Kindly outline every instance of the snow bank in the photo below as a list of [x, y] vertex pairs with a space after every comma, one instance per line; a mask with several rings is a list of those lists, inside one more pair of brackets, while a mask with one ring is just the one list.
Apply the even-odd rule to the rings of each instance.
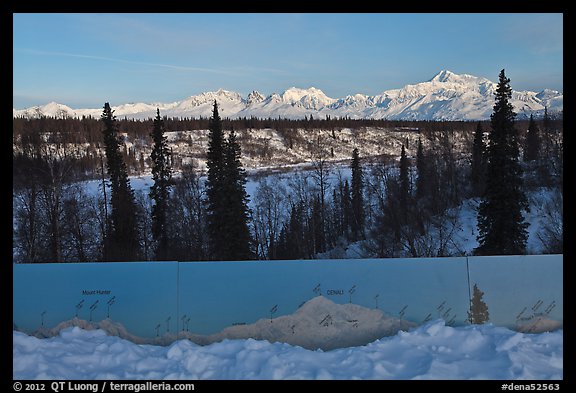
[[447, 327], [443, 320], [433, 321], [407, 332], [401, 331], [396, 335], [375, 341], [365, 346], [333, 350], [328, 352], [310, 350], [284, 343], [272, 343], [252, 339], [242, 340], [226, 340], [206, 346], [199, 346], [188, 340], [179, 340], [167, 347], [135, 344], [115, 336], [107, 336], [103, 330], [86, 331], [78, 327], [65, 328], [57, 337], [41, 339], [13, 331], [13, 379], [288, 379], [542, 379], [563, 379], [563, 330], [539, 334], [524, 334], [488, 324], [459, 327]]

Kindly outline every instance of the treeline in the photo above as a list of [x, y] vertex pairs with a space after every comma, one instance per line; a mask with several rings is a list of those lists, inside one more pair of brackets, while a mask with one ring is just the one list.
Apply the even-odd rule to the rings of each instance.
[[[322, 118], [315, 118], [311, 115], [303, 119], [267, 118], [246, 117], [233, 119], [223, 118], [222, 123], [224, 129], [234, 129], [238, 131], [269, 128], [277, 130], [281, 133], [296, 129], [303, 129], [307, 130], [318, 129], [328, 130], [348, 128], [355, 129], [366, 127], [386, 128], [392, 130], [410, 130], [423, 133], [456, 130], [467, 132], [473, 132], [477, 121], [438, 121], [416, 120], [360, 119], [352, 119], [348, 117], [333, 118], [329, 116]], [[46, 142], [102, 144], [103, 140], [100, 119], [89, 116], [84, 116], [80, 118], [62, 117], [50, 117], [42, 116], [38, 118], [13, 117], [13, 140], [16, 144], [22, 138], [29, 138], [31, 134], [40, 134]], [[117, 119], [119, 132], [126, 133], [128, 139], [150, 141], [150, 130], [153, 126], [154, 118], [139, 120], [125, 118]], [[207, 130], [209, 126], [209, 118], [202, 117], [196, 118], [171, 118], [163, 117], [166, 129], [170, 131], [199, 130]], [[547, 118], [551, 128], [560, 129], [563, 120]], [[517, 120], [518, 129], [526, 129], [529, 120]]]
[[[472, 135], [476, 122], [456, 121], [399, 121], [339, 118], [316, 119], [311, 116], [302, 120], [245, 118], [237, 119], [222, 119], [222, 125], [225, 130], [234, 129], [238, 134], [238, 140], [244, 151], [250, 156], [272, 161], [270, 146], [266, 140], [251, 138], [251, 130], [268, 128], [276, 131], [282, 139], [286, 149], [303, 148], [307, 149], [311, 144], [310, 138], [306, 139], [306, 130], [312, 132], [319, 130], [330, 132], [333, 138], [337, 138], [338, 131], [346, 128], [357, 130], [372, 127], [393, 131], [410, 132], [429, 138], [440, 132], [455, 132]], [[13, 118], [13, 150], [22, 152], [29, 144], [48, 145], [52, 147], [41, 147], [45, 150], [60, 150], [58, 154], [63, 155], [70, 159], [70, 172], [77, 180], [94, 179], [101, 176], [101, 163], [104, 153], [104, 143], [100, 120], [91, 117], [75, 118], [52, 118], [48, 117], [32, 118]], [[125, 141], [120, 152], [126, 165], [129, 176], [150, 173], [151, 164], [150, 153], [153, 143], [150, 131], [154, 125], [154, 119], [138, 120], [124, 118], [116, 120], [119, 134]], [[207, 130], [209, 126], [209, 118], [192, 119], [188, 118], [176, 119], [163, 117], [166, 131], [184, 131]], [[189, 153], [172, 154], [171, 164], [175, 171], [180, 171], [190, 158], [202, 153], [196, 151], [198, 146], [194, 136], [181, 134], [174, 142], [188, 144]], [[562, 121], [549, 119], [551, 129], [562, 128]], [[518, 129], [527, 129], [528, 121], [519, 121]], [[485, 128], [489, 128], [489, 122], [483, 121]]]
[[[315, 118], [311, 115], [303, 119], [269, 118], [244, 117], [234, 119], [222, 118], [223, 129], [247, 130], [271, 128], [281, 132], [293, 129], [322, 129], [327, 130], [348, 128], [357, 129], [364, 127], [377, 127], [391, 129], [406, 130], [436, 131], [449, 129], [460, 130], [473, 130], [474, 122], [464, 121], [441, 121], [366, 119], [352, 119], [348, 117], [341, 117], [335, 118], [328, 116], [324, 118]], [[94, 144], [103, 143], [100, 120], [87, 115], [80, 118], [42, 116], [38, 118], [17, 117], [13, 118], [13, 136], [15, 141], [19, 140], [20, 136], [35, 133], [45, 134], [47, 138], [64, 143], [87, 143]], [[130, 139], [149, 140], [149, 135], [154, 119], [130, 119], [126, 118], [117, 119], [119, 132], [126, 133]], [[164, 122], [167, 130], [173, 131], [194, 130], [207, 130], [209, 126], [209, 118], [165, 117]]]
[[[93, 190], [78, 181], [77, 165], [79, 158], [66, 143], [57, 140], [47, 143], [46, 133], [35, 132], [32, 125], [49, 119], [19, 120], [31, 127], [17, 138], [18, 149], [13, 150], [14, 256], [16, 262], [80, 262], [84, 261], [293, 259], [336, 258], [353, 255], [360, 257], [423, 257], [464, 255], [467, 251], [457, 241], [460, 232], [459, 211], [464, 200], [473, 198], [479, 202], [478, 229], [468, 236], [478, 239], [477, 254], [525, 253], [527, 233], [523, 215], [527, 206], [526, 192], [540, 188], [552, 190], [542, 210], [540, 238], [545, 253], [561, 253], [563, 249], [563, 133], [562, 122], [551, 120], [546, 113], [542, 120], [517, 121], [508, 104], [509, 82], [502, 72], [495, 111], [490, 122], [461, 123], [433, 122], [404, 123], [398, 127], [418, 128], [418, 143], [415, 147], [401, 146], [396, 157], [364, 158], [361, 146], [351, 151], [349, 164], [337, 171], [330, 164], [331, 151], [319, 138], [311, 142], [311, 169], [283, 176], [262, 176], [252, 196], [246, 193], [246, 175], [240, 161], [242, 152], [236, 136], [237, 127], [219, 117], [216, 103], [212, 115], [202, 127], [209, 130], [207, 157], [207, 177], [200, 177], [194, 165], [184, 165], [178, 177], [172, 174], [174, 157], [167, 146], [165, 134], [171, 122], [158, 114], [149, 123], [115, 119], [108, 105], [93, 129], [99, 133], [95, 165], [100, 180], [90, 183]], [[154, 183], [149, 190], [133, 190], [128, 179], [129, 166], [123, 136], [123, 122], [149, 125], [145, 136], [153, 147], [148, 158]], [[330, 120], [306, 119], [317, 127], [326, 127]], [[456, 127], [465, 127], [471, 135], [468, 139], [455, 132]], [[94, 119], [54, 120], [89, 122]], [[267, 127], [263, 123], [253, 128]]]
[[[275, 118], [262, 119], [253, 117], [249, 118], [227, 119], [222, 119], [223, 129], [241, 131], [261, 129], [273, 129], [277, 131], [288, 140], [291, 133], [298, 129], [307, 130], [321, 129], [330, 131], [347, 128], [352, 129], [359, 129], [369, 127], [376, 127], [392, 130], [425, 133], [449, 130], [456, 130], [464, 132], [472, 132], [475, 126], [475, 122], [462, 121], [401, 121], [364, 119], [334, 118], [317, 119], [312, 116], [298, 120]], [[34, 138], [43, 143], [84, 145], [88, 148], [96, 150], [103, 147], [103, 137], [100, 120], [91, 117], [73, 118], [59, 118], [47, 117], [33, 118], [15, 117], [13, 121], [13, 143], [15, 148]], [[125, 135], [127, 139], [147, 145], [151, 143], [150, 130], [153, 126], [154, 119], [136, 120], [138, 119], [116, 119], [119, 132]], [[163, 120], [167, 131], [184, 131], [207, 130], [209, 126], [209, 118], [168, 118], [164, 117]]]

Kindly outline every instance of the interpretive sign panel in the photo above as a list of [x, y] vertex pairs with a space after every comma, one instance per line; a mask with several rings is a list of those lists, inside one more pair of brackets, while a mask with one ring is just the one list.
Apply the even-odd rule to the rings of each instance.
[[[178, 262], [151, 263], [147, 262], [131, 262], [129, 263], [93, 263], [15, 264], [13, 288], [14, 325], [20, 330], [40, 336], [49, 336], [64, 326], [98, 324], [106, 330], [114, 331], [118, 335], [128, 338], [153, 338], [168, 331], [175, 331], [177, 315], [177, 280]], [[160, 329], [155, 328], [160, 323]]]
[[450, 326], [486, 322], [526, 332], [537, 332], [561, 328], [563, 321], [562, 283], [562, 255], [524, 256], [390, 259], [211, 262], [151, 262], [52, 264], [14, 264], [14, 328], [39, 337], [49, 337], [70, 326], [102, 330], [138, 343], [168, 344], [179, 338], [187, 338], [201, 345], [228, 339], [254, 338], [285, 342], [309, 348], [329, 349], [363, 344], [436, 319], [442, 319]]
[[[563, 255], [528, 255], [526, 256], [498, 256], [472, 257], [468, 258], [470, 276], [470, 292], [473, 305], [479, 302], [479, 291], [483, 292], [481, 301], [485, 304], [489, 314], [488, 322], [525, 332], [537, 332], [553, 330], [562, 326], [563, 322]], [[474, 296], [474, 288], [476, 284], [476, 296]]]

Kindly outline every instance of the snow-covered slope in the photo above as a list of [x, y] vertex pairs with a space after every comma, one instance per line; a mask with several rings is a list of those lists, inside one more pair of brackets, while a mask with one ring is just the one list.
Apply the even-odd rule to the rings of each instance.
[[[305, 89], [291, 87], [281, 94], [274, 93], [266, 97], [254, 90], [244, 99], [240, 94], [222, 89], [215, 92], [207, 92], [172, 103], [138, 103], [113, 106], [116, 116], [143, 119], [155, 116], [156, 108], [160, 109], [162, 115], [170, 117], [207, 117], [211, 115], [214, 100], [218, 101], [221, 116], [231, 118], [256, 116], [261, 118], [274, 117], [283, 117], [296, 119], [311, 115], [318, 118], [323, 118], [327, 115], [334, 117], [348, 116], [352, 118], [431, 120], [475, 120], [488, 119], [492, 111], [496, 83], [485, 78], [464, 74], [459, 75], [447, 70], [443, 70], [428, 81], [420, 83], [407, 85], [399, 89], [388, 90], [378, 95], [372, 96], [361, 94], [350, 95], [339, 99], [328, 97], [322, 90], [312, 87]], [[563, 111], [563, 93], [545, 88], [542, 92], [520, 91], [513, 91], [512, 102], [519, 117], [527, 117], [532, 113], [538, 116], [542, 114], [546, 105], [550, 114]], [[42, 115], [56, 117], [68, 116], [72, 117], [91, 116], [98, 117], [103, 109], [73, 109], [65, 105], [53, 103], [20, 110], [13, 109], [13, 116], [36, 117]]]

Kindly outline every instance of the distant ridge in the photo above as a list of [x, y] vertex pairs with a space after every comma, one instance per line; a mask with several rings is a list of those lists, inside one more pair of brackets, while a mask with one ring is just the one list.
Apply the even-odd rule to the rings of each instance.
[[[163, 116], [172, 117], [209, 117], [212, 112], [212, 103], [216, 100], [219, 104], [221, 116], [230, 118], [249, 117], [302, 119], [306, 116], [312, 115], [316, 118], [347, 116], [354, 119], [367, 118], [397, 120], [484, 120], [489, 119], [494, 102], [495, 83], [487, 79], [466, 74], [456, 74], [448, 70], [442, 70], [426, 82], [407, 85], [400, 89], [387, 90], [378, 95], [370, 96], [362, 94], [349, 95], [338, 99], [329, 97], [320, 89], [313, 87], [306, 89], [292, 87], [280, 94], [274, 93], [266, 97], [254, 89], [245, 99], [238, 93], [222, 89], [212, 92], [206, 92], [172, 103], [132, 103], [113, 106], [116, 116], [138, 119], [154, 118], [157, 107]], [[522, 91], [513, 91], [511, 102], [519, 118], [527, 118], [532, 114], [536, 117], [542, 116], [545, 105], [551, 115], [563, 112], [563, 93], [545, 88], [542, 92]], [[52, 102], [45, 105], [19, 110], [13, 109], [13, 117], [75, 117], [90, 116], [98, 118], [102, 112], [102, 108], [90, 109], [73, 109], [63, 104]]]

